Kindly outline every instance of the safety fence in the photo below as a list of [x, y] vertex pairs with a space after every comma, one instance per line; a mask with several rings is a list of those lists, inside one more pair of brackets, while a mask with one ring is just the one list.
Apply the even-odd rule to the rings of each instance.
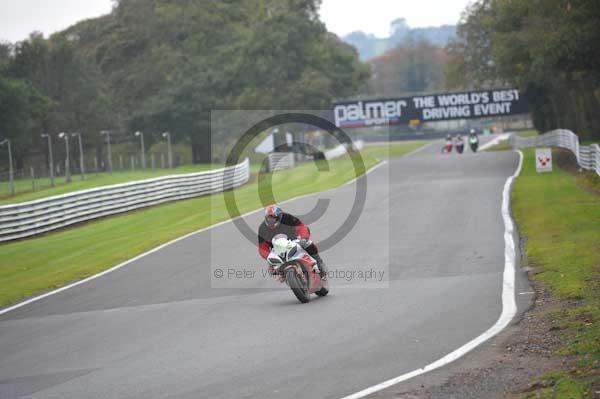
[[[145, 155], [147, 159], [143, 159], [139, 153], [113, 155], [111, 168], [106, 159], [100, 159], [96, 157], [87, 157], [83, 160], [71, 158], [68, 170], [64, 159], [55, 163], [51, 166], [41, 162], [33, 162], [26, 164], [21, 168], [13, 170], [12, 179], [8, 170], [0, 170], [0, 198], [9, 197], [26, 193], [34, 192], [52, 187], [61, 184], [67, 184], [71, 181], [76, 181], [108, 175], [112, 169], [112, 173], [131, 173], [155, 171], [169, 169], [168, 153], [160, 152], [152, 152]], [[184, 155], [176, 152], [172, 154], [172, 168], [183, 166]]]
[[[332, 149], [327, 151], [324, 153], [325, 159], [329, 160], [333, 159], [338, 158], [344, 155], [348, 152], [348, 147], [350, 144], [341, 144], [336, 147]], [[351, 144], [353, 148], [354, 151], [359, 151], [363, 149], [364, 145], [364, 141], [360, 140], [361, 141], [356, 141]]]
[[575, 156], [580, 167], [584, 169], [595, 171], [600, 177], [600, 146], [596, 144], [585, 146], [580, 145], [579, 137], [573, 131], [558, 129], [539, 136], [524, 138], [517, 135], [511, 135], [510, 142], [513, 148], [522, 148], [546, 146], [564, 148], [570, 150]]
[[[276, 171], [294, 168], [299, 161], [310, 159], [312, 159], [302, 154], [290, 152], [276, 152], [268, 154], [268, 159], [269, 171]], [[348, 153], [348, 148], [351, 144], [353, 151], [361, 151], [364, 147], [364, 141], [357, 141], [350, 144], [339, 144], [338, 146], [323, 152], [322, 157], [327, 160], [338, 158]]]
[[291, 152], [281, 153], [283, 152], [275, 152], [268, 155], [268, 159], [269, 171], [276, 171], [281, 170], [290, 169], [294, 168], [296, 164], [295, 159], [295, 154]]
[[107, 186], [50, 197], [30, 202], [0, 206], [0, 242], [19, 239], [44, 233], [86, 221], [168, 202], [216, 193], [240, 186], [249, 181], [250, 175], [249, 160], [247, 159], [239, 165], [205, 172], [168, 176], [123, 184]]

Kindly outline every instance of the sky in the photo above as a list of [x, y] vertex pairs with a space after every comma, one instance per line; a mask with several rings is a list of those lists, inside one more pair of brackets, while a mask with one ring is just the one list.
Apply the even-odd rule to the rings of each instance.
[[390, 23], [399, 18], [405, 18], [410, 27], [417, 27], [438, 26], [448, 24], [457, 24], [463, 10], [472, 2], [468, 0], [342, 0], [323, 0], [321, 11], [321, 18], [327, 26], [328, 30], [332, 31], [341, 36], [359, 30], [381, 37], [388, 37], [390, 33]]
[[[400, 18], [405, 18], [411, 27], [439, 26], [445, 24], [457, 24], [461, 13], [470, 2], [469, 0], [323, 0], [321, 16], [328, 29], [341, 36], [357, 30], [374, 34], [379, 37], [385, 37], [389, 35], [391, 21]], [[32, 31], [40, 31], [47, 35], [62, 30], [81, 20], [96, 17], [110, 12], [112, 8], [112, 0], [0, 0], [0, 40], [14, 42], [26, 39]]]

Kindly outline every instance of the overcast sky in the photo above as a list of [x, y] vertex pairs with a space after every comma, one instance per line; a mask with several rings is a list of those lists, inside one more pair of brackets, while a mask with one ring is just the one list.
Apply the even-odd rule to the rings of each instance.
[[[384, 37], [388, 36], [390, 22], [397, 18], [405, 18], [411, 27], [435, 26], [445, 24], [456, 24], [461, 13], [470, 1], [464, 0], [323, 0], [321, 15], [329, 30], [342, 35], [358, 30]], [[54, 32], [62, 30], [80, 20], [99, 16], [110, 12], [112, 5], [111, 0], [0, 0], [0, 40], [7, 40], [13, 42], [25, 39], [33, 31], [42, 31], [46, 36]]]

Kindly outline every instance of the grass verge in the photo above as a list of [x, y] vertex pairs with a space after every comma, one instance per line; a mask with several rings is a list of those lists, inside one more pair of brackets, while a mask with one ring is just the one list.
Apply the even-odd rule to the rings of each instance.
[[[29, 240], [0, 245], [0, 306], [5, 306], [23, 299], [93, 275], [178, 237], [229, 218], [225, 205], [224, 194], [176, 202], [96, 221]], [[320, 173], [315, 164], [308, 163], [292, 170], [277, 172], [273, 175], [273, 187], [276, 200], [281, 201], [301, 195], [318, 192], [339, 186], [355, 177], [350, 157], [329, 162], [330, 171]], [[392, 156], [399, 156], [410, 152], [422, 146], [424, 142], [410, 142], [381, 147], [368, 147], [362, 153], [366, 169], [373, 167], [379, 160]], [[238, 208], [244, 213], [261, 207], [257, 183], [253, 182], [235, 190]]]
[[536, 174], [534, 148], [523, 151], [525, 156], [523, 170], [514, 187], [512, 204], [514, 216], [525, 244], [523, 266], [533, 268], [536, 272], [533, 277], [536, 283], [541, 283], [561, 305], [540, 316], [552, 319], [553, 328], [561, 332], [562, 343], [554, 349], [554, 355], [569, 359], [567, 368], [540, 377], [539, 389], [528, 394], [527, 398], [582, 398], [593, 397], [595, 391], [600, 389], [600, 197], [588, 187], [589, 177], [583, 179], [558, 167], [551, 174]]

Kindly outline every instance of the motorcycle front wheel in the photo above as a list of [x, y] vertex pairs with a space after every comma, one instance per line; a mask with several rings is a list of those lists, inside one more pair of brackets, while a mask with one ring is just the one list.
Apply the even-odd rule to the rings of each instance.
[[288, 269], [286, 272], [286, 279], [291, 289], [297, 298], [301, 303], [308, 303], [310, 300], [310, 296], [308, 292], [308, 288], [306, 280], [301, 278], [294, 269]]

